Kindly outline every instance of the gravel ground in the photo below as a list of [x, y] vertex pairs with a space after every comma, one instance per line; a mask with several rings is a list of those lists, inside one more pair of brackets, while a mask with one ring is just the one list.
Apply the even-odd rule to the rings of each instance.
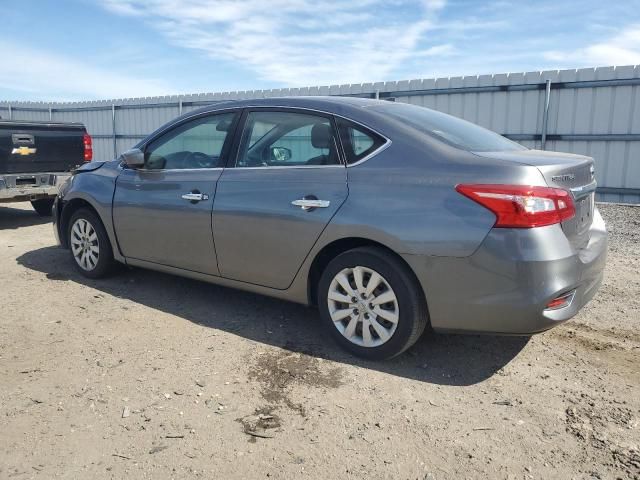
[[640, 479], [640, 207], [600, 206], [612, 236], [605, 282], [596, 298], [573, 320], [553, 330], [530, 338], [431, 335], [396, 360], [376, 363], [357, 360], [340, 351], [321, 333], [316, 311], [272, 299], [143, 270], [127, 270], [105, 281], [89, 281], [76, 274], [66, 251], [54, 247], [52, 228], [22, 204], [0, 206], [0, 433], [0, 478], [116, 478], [311, 478], [426, 479], [485, 478]]

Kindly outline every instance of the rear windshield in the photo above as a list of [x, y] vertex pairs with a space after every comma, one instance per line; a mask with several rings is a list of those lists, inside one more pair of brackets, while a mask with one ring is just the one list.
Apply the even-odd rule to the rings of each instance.
[[389, 102], [385, 104], [371, 107], [371, 110], [377, 111], [399, 120], [415, 128], [454, 146], [466, 150], [474, 152], [526, 150], [523, 146], [487, 129], [453, 116], [429, 109], [413, 105]]

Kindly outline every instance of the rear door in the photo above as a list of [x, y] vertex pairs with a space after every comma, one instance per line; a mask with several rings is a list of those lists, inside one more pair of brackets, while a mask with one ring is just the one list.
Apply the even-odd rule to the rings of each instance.
[[83, 140], [85, 129], [81, 124], [65, 124], [30, 122], [0, 122], [0, 173], [19, 173], [62, 172], [69, 171], [83, 163], [84, 159], [84, 145]]
[[309, 111], [261, 108], [245, 112], [244, 127], [240, 138], [236, 161], [224, 171], [219, 181], [213, 212], [214, 235], [221, 275], [228, 278], [279, 289], [286, 289], [292, 282], [298, 270], [325, 227], [348, 196], [346, 169], [339, 151], [333, 120], [331, 116]]
[[219, 275], [212, 233], [211, 214], [216, 185], [224, 166], [237, 116], [236, 111], [217, 114], [209, 114], [185, 121], [152, 141], [145, 149], [145, 167], [140, 169], [124, 169], [117, 179], [113, 205], [114, 223], [119, 245], [125, 257], [213, 275]]

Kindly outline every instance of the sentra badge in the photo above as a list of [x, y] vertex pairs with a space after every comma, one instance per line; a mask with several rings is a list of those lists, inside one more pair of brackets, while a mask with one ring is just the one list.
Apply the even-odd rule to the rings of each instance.
[[569, 181], [576, 179], [574, 174], [563, 174], [565, 175], [560, 175], [552, 176], [552, 181], [556, 182]]

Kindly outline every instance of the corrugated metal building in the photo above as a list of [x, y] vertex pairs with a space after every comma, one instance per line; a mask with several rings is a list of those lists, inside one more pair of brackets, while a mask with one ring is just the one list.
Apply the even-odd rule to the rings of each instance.
[[640, 66], [623, 66], [554, 71], [502, 74], [316, 87], [249, 91], [67, 103], [15, 102], [0, 102], [0, 117], [15, 119], [83, 122], [94, 139], [94, 155], [97, 160], [111, 159], [163, 124], [180, 114], [208, 104], [224, 100], [299, 95], [342, 95], [381, 98], [421, 105], [461, 117], [505, 135], [529, 147], [592, 155], [596, 162], [600, 201], [640, 203]]

